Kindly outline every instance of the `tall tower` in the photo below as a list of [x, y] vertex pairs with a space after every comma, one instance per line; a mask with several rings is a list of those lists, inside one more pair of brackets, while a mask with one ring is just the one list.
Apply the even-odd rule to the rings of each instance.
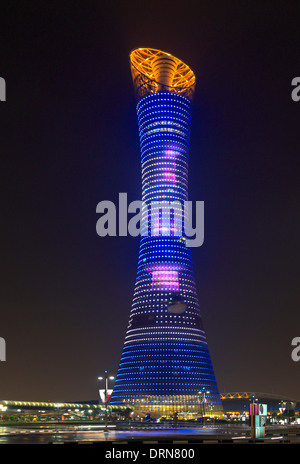
[[[191, 251], [187, 244], [182, 228], [178, 227], [178, 218], [183, 213], [180, 208], [175, 209], [168, 225], [159, 209], [143, 216], [137, 274], [133, 300], [125, 341], [114, 389], [110, 399], [111, 406], [126, 405], [133, 408], [136, 416], [150, 413], [153, 417], [170, 416], [176, 412], [182, 417], [199, 417], [202, 413], [217, 416], [222, 415], [222, 407], [201, 318], [194, 278]], [[130, 62], [137, 103], [137, 114], [139, 129], [142, 176], [142, 199], [146, 207], [163, 202], [182, 205], [188, 198], [188, 156], [193, 94], [195, 89], [195, 75], [189, 67], [176, 57], [158, 50], [141, 48], [131, 52]]]

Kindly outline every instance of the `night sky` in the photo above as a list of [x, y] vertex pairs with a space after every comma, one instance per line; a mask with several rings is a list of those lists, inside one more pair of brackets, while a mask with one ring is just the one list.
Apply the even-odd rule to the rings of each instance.
[[291, 80], [300, 74], [300, 2], [272, 1], [109, 1], [12, 1], [0, 2], [0, 73], [7, 85], [7, 102], [0, 102], [1, 188], [1, 247], [0, 336], [6, 339], [7, 361], [0, 363], [0, 400], [73, 401], [98, 399], [99, 377], [106, 368], [111, 375], [116, 375], [124, 340], [133, 294], [140, 238], [124, 237], [100, 238], [96, 233], [96, 205], [103, 200], [118, 202], [119, 192], [128, 192], [128, 201], [141, 199], [140, 153], [134, 95], [129, 63], [129, 51], [139, 47], [156, 48], [173, 54], [188, 64], [196, 74], [197, 83], [193, 114], [190, 151], [189, 192], [191, 200], [205, 202], [205, 240], [203, 246], [192, 249], [198, 296], [219, 391], [254, 391], [289, 396], [300, 400], [300, 364], [291, 360], [291, 340], [300, 335], [299, 286], [299, 193], [300, 103], [291, 99]]

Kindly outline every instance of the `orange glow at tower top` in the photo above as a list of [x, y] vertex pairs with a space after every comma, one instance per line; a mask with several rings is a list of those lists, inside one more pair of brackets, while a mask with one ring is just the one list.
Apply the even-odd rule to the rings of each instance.
[[195, 75], [188, 65], [171, 54], [160, 50], [148, 48], [139, 48], [134, 50], [130, 54], [130, 58], [131, 70], [136, 93], [139, 98], [147, 94], [162, 91], [167, 91], [183, 95], [192, 100], [196, 81]]

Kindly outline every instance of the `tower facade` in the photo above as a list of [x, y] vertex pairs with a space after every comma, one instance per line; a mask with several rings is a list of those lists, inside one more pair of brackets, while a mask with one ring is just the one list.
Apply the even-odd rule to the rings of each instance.
[[[110, 400], [111, 406], [126, 405], [134, 409], [134, 415], [171, 416], [176, 412], [183, 417], [198, 417], [202, 415], [222, 416], [222, 407], [202, 322], [194, 277], [191, 250], [187, 243], [184, 228], [185, 213], [182, 206], [188, 199], [188, 162], [192, 107], [192, 102], [195, 86], [195, 76], [191, 69], [180, 60], [169, 54], [153, 49], [136, 49], [130, 55], [131, 70], [137, 101], [136, 107], [139, 130], [142, 177], [142, 198], [144, 206], [137, 273], [133, 299], [125, 340], [115, 384]], [[161, 204], [173, 205], [170, 216], [165, 216], [160, 208], [153, 208]]]

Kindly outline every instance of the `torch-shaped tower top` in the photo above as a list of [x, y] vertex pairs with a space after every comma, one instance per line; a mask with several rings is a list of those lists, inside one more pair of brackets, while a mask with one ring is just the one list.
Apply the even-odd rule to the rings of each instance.
[[194, 93], [196, 80], [193, 72], [184, 62], [170, 54], [159, 50], [147, 48], [139, 48], [131, 52], [130, 57], [131, 70], [136, 96], [138, 100], [149, 94], [165, 91], [179, 94], [184, 96], [190, 100], [192, 100]]

